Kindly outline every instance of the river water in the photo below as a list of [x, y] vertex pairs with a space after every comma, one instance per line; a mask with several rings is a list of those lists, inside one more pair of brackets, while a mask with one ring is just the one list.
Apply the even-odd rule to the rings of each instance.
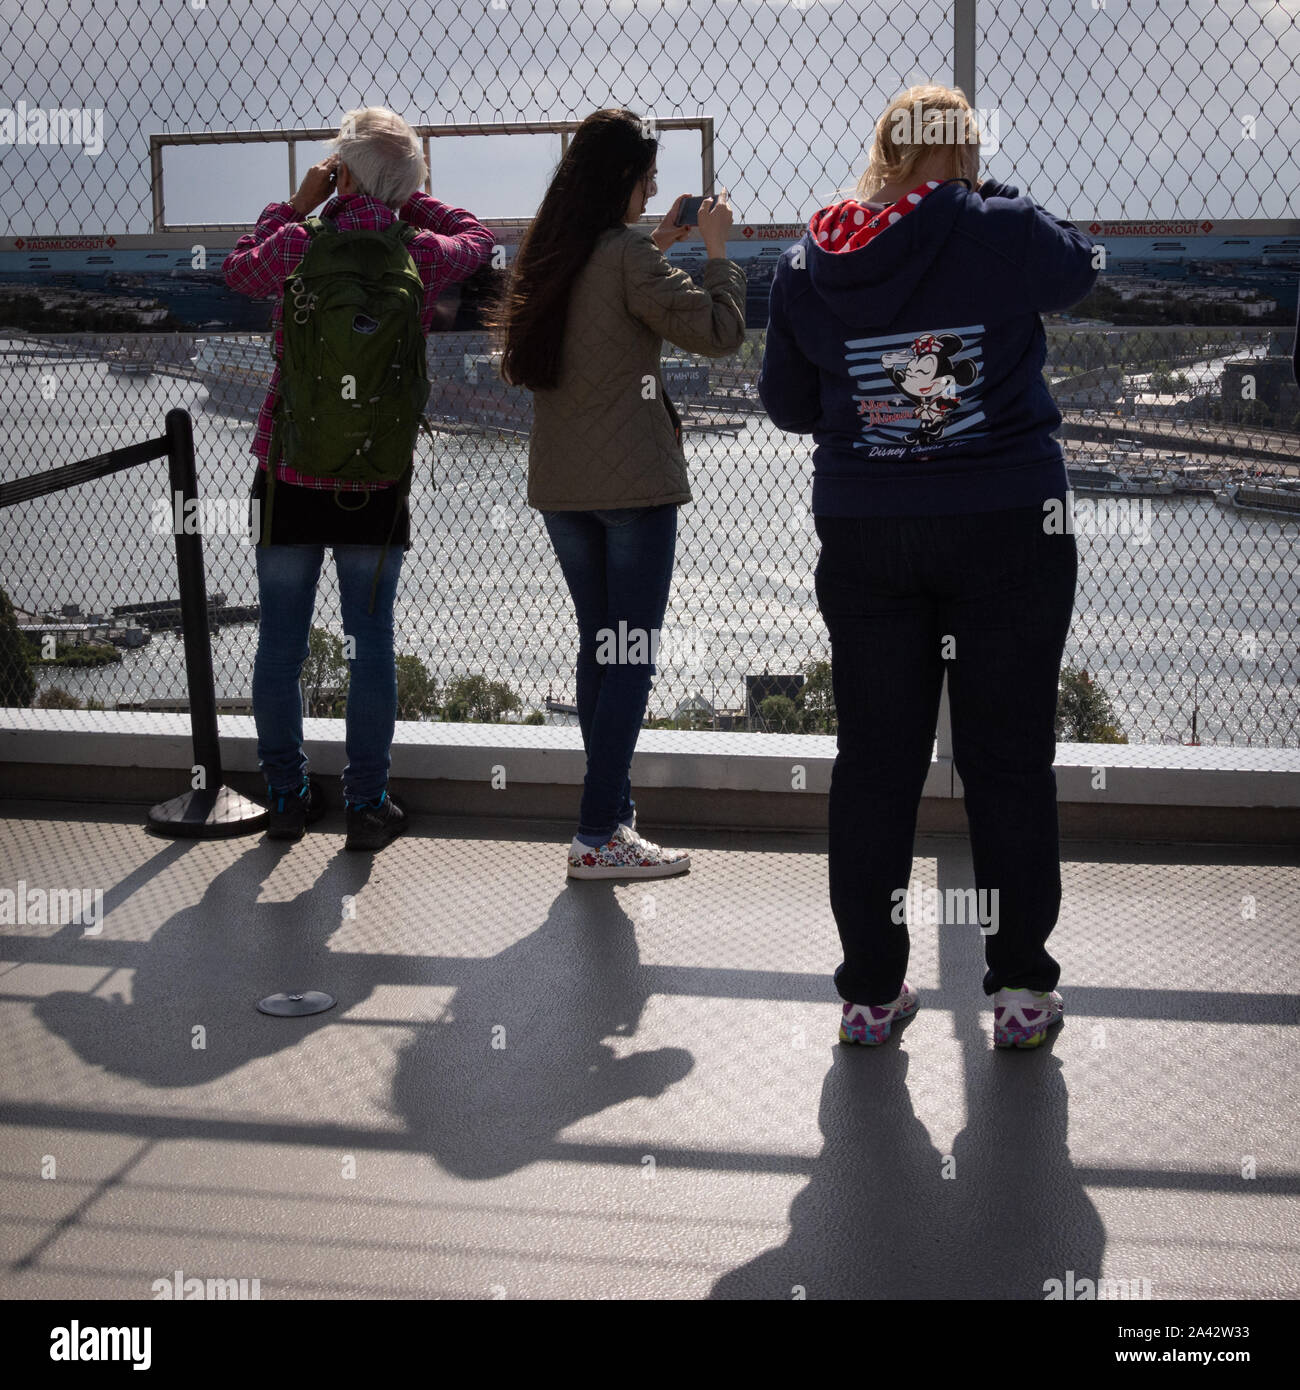
[[[1297, 576], [1300, 572], [1300, 523], [1235, 512], [1206, 498], [1125, 499], [1129, 512], [1078, 534], [1082, 576], [1067, 660], [1101, 677], [1130, 741], [1183, 742], [1190, 738], [1194, 688], [1198, 688], [1201, 741], [1297, 747]], [[695, 502], [682, 512], [675, 582], [661, 650], [651, 713], [665, 715], [698, 694], [718, 709], [743, 705], [746, 674], [795, 671], [829, 653], [811, 587], [817, 544], [808, 513], [811, 443], [755, 418], [736, 436], [688, 434]], [[570, 604], [540, 518], [525, 505], [526, 445], [463, 435], [422, 442], [412, 501], [416, 548], [408, 555], [396, 614], [400, 649], [420, 656], [440, 681], [477, 671], [512, 683], [529, 709], [547, 696], [572, 700]], [[173, 597], [177, 588], [171, 531], [156, 529], [156, 506], [166, 495], [166, 463], [162, 460], [0, 513], [0, 582], [21, 609], [44, 612], [71, 602], [86, 612]], [[8, 479], [162, 434], [165, 410], [181, 405], [194, 415], [200, 493], [234, 500], [248, 492], [252, 422], [205, 409], [206, 390], [196, 382], [159, 375], [143, 379], [110, 375], [102, 362], [6, 367], [0, 394]], [[185, 694], [180, 641], [160, 633], [116, 666], [43, 672], [41, 682], [111, 704]], [[208, 591], [235, 605], [257, 602], [252, 549], [240, 535], [204, 537]], [[257, 628], [249, 624], [221, 628], [212, 638], [218, 696], [247, 697]], [[316, 621], [339, 632], [336, 597], [328, 561]]]

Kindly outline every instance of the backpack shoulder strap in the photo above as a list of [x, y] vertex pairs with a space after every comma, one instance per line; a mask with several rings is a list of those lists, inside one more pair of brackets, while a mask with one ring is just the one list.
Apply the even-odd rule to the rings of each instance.
[[312, 259], [312, 253], [321, 240], [323, 235], [337, 234], [338, 228], [332, 223], [315, 215], [304, 219], [301, 224], [308, 232], [309, 242], [299, 261], [287, 278], [286, 283], [301, 273]]
[[400, 248], [405, 251], [413, 266], [414, 261], [410, 251], [410, 247], [417, 234], [416, 230], [399, 218], [389, 225], [384, 234], [394, 249]]

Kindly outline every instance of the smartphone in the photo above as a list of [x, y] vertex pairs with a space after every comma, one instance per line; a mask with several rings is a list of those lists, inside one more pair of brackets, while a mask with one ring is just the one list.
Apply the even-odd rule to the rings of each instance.
[[705, 199], [704, 195], [697, 197], [689, 197], [684, 200], [674, 225], [679, 226], [692, 226], [698, 223], [701, 204]]

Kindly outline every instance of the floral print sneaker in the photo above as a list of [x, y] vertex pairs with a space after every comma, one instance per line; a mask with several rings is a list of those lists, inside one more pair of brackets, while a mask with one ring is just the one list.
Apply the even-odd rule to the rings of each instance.
[[582, 879], [602, 879], [613, 878], [636, 879], [667, 877], [687, 871], [690, 866], [690, 857], [686, 851], [662, 848], [646, 840], [627, 826], [621, 824], [604, 846], [594, 847], [585, 845], [575, 837], [568, 852], [568, 877]]
[[994, 995], [994, 1040], [996, 1048], [1033, 1048], [1041, 1045], [1050, 1029], [1063, 1019], [1063, 997], [1056, 991], [1035, 994], [1023, 988], [1004, 988]]
[[843, 1004], [839, 1035], [840, 1042], [873, 1046], [882, 1044], [888, 1039], [894, 1021], [914, 1014], [919, 1002], [918, 992], [904, 980], [899, 997], [891, 1003], [877, 1006], [848, 1003]]

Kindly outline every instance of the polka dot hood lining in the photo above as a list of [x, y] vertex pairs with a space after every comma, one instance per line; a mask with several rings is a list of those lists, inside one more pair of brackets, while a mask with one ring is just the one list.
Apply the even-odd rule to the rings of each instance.
[[841, 253], [860, 249], [918, 205], [927, 194], [941, 186], [937, 181], [920, 184], [888, 208], [848, 199], [821, 210], [810, 219], [809, 230], [817, 247], [831, 253]]

